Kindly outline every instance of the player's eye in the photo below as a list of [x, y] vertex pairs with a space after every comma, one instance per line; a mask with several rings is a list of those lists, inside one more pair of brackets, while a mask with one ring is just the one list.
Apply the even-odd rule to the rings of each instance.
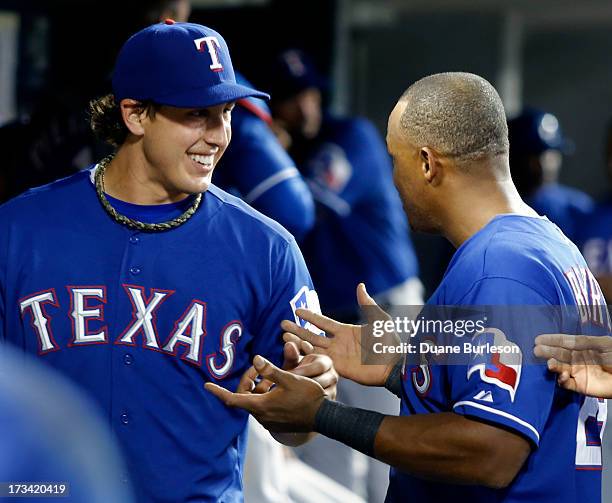
[[190, 112], [190, 116], [194, 117], [198, 117], [198, 118], [207, 116], [207, 110], [203, 109], [198, 109]]

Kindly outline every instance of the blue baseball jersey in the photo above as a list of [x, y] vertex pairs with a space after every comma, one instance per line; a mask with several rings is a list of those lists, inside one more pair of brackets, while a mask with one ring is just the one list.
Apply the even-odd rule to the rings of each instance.
[[612, 199], [608, 198], [609, 199], [601, 203], [597, 204], [593, 210], [584, 216], [580, 223], [580, 228], [577, 234], [577, 243], [591, 270], [596, 277], [612, 275]]
[[370, 292], [375, 295], [386, 291], [408, 279], [418, 275], [417, 259], [410, 239], [406, 217], [392, 179], [392, 165], [384, 144], [374, 126], [364, 119], [337, 118], [326, 116], [320, 132], [301, 167], [317, 203], [317, 219], [314, 229], [307, 237], [302, 248], [325, 309], [332, 311], [356, 310], [355, 287], [360, 282], [365, 282]]
[[[204, 195], [198, 211], [183, 225], [166, 232], [138, 232], [113, 221], [98, 201], [89, 170], [46, 186], [30, 191], [0, 207], [0, 338], [34, 354], [72, 379], [98, 401], [122, 448], [138, 500], [162, 502], [193, 501], [242, 502], [242, 467], [245, 450], [247, 413], [227, 408], [203, 388], [208, 380], [233, 390], [257, 353], [278, 364], [282, 363], [281, 319], [293, 319], [297, 305], [315, 306], [316, 298], [307, 269], [294, 239], [281, 226], [213, 185]], [[191, 202], [150, 207], [139, 206], [110, 199], [122, 214], [149, 222], [164, 221], [181, 214]]]
[[[314, 201], [309, 189], [290, 156], [280, 144], [270, 127], [271, 119], [270, 112], [264, 101], [256, 98], [247, 98], [238, 101], [232, 113], [232, 140], [216, 168], [214, 175], [215, 184], [245, 200], [250, 205], [281, 224], [299, 241], [313, 227], [315, 216]], [[246, 85], [251, 85], [241, 77], [240, 82]]]
[[454, 365], [439, 365], [429, 354], [421, 365], [406, 364], [403, 373], [401, 415], [453, 412], [515, 432], [531, 442], [532, 451], [516, 478], [507, 488], [498, 490], [475, 486], [460, 486], [426, 481], [392, 469], [387, 501], [448, 501], [473, 503], [499, 501], [510, 503], [572, 503], [601, 501], [601, 437], [606, 417], [606, 401], [569, 392], [556, 386], [556, 376], [547, 371], [545, 364], [530, 359], [535, 335], [565, 330], [577, 333], [604, 333], [610, 331], [610, 322], [601, 290], [576, 247], [547, 219], [501, 214], [469, 239], [457, 250], [439, 287], [428, 302], [428, 306], [496, 306], [494, 319], [487, 320], [486, 330], [474, 337], [492, 336], [498, 347], [518, 348], [518, 355], [508, 355], [502, 352], [469, 357]]
[[550, 183], [542, 186], [527, 201], [530, 206], [541, 215], [545, 215], [553, 222], [559, 226], [566, 236], [575, 241], [579, 231], [580, 223], [584, 216], [586, 214], [592, 210], [594, 204], [592, 198], [582, 191], [556, 183]]

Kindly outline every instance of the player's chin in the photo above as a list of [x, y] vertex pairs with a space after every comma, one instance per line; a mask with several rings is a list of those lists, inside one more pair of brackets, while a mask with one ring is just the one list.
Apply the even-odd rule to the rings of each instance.
[[191, 176], [185, 185], [187, 189], [186, 192], [193, 194], [206, 192], [209, 188], [212, 182], [212, 172], [204, 175]]
[[209, 188], [212, 182], [210, 177], [206, 177], [205, 179], [198, 181], [198, 183], [194, 185], [194, 189], [191, 193], [202, 193], [206, 192]]

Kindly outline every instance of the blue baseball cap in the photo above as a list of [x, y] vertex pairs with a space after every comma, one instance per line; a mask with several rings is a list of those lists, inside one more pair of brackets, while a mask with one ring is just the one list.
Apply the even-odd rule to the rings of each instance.
[[278, 55], [272, 65], [270, 72], [270, 82], [266, 82], [272, 93], [273, 99], [281, 101], [285, 99], [290, 98], [309, 88], [316, 88], [323, 92], [327, 91], [328, 84], [326, 79], [319, 73], [310, 57], [305, 53], [298, 49], [287, 49]]
[[556, 150], [568, 155], [573, 152], [573, 142], [565, 137], [558, 120], [556, 116], [542, 110], [530, 107], [526, 107], [520, 115], [508, 121], [509, 137], [511, 153], [522, 154], [540, 154], [547, 150]]
[[127, 98], [138, 100], [149, 100], [157, 104], [183, 108], [203, 108], [236, 101], [241, 98], [254, 97], [269, 99], [269, 95], [237, 82], [226, 42], [219, 33], [207, 27], [192, 23], [182, 23], [167, 20], [141, 30], [128, 39], [119, 52], [112, 78], [113, 93], [117, 102]]

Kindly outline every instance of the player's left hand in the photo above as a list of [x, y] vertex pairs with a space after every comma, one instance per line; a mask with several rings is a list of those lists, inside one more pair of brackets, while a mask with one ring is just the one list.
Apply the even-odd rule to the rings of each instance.
[[[283, 369], [302, 376], [311, 378], [317, 382], [331, 399], [335, 399], [338, 375], [333, 366], [332, 360], [325, 355], [315, 354], [313, 346], [303, 340], [299, 345], [294, 342], [285, 343]], [[269, 392], [274, 383], [266, 378], [262, 378], [256, 368], [252, 365], [243, 375], [235, 392], [240, 393], [264, 393]]]
[[229, 407], [238, 407], [248, 411], [271, 431], [278, 432], [308, 432], [313, 430], [314, 426], [316, 413], [324, 400], [330, 397], [319, 383], [310, 378], [280, 369], [262, 357], [258, 355], [253, 360], [253, 367], [260, 376], [275, 384], [269, 392], [261, 393], [246, 392], [238, 393], [231, 392], [213, 383], [206, 383], [204, 387]]

